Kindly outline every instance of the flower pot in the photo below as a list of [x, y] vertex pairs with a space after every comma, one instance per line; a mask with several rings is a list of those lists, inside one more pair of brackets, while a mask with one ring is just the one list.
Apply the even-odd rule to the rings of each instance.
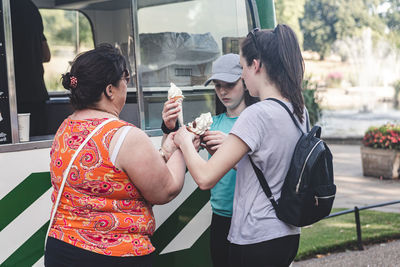
[[381, 177], [387, 179], [398, 179], [400, 172], [400, 151], [396, 150], [383, 149], [379, 149], [361, 146], [362, 165], [363, 171], [363, 176]]

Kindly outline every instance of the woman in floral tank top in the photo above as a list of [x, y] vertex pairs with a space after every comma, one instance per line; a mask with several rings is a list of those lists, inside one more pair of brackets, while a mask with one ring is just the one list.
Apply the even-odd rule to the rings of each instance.
[[54, 190], [52, 197], [53, 204], [57, 197], [64, 173], [78, 147], [99, 124], [110, 118], [117, 119], [102, 126], [84, 146], [73, 162], [68, 174], [58, 207], [54, 219], [51, 224], [45, 255], [45, 266], [151, 266], [153, 247], [150, 240], [155, 228], [155, 222], [152, 210], [152, 204], [163, 204], [172, 200], [182, 189], [186, 167], [181, 152], [173, 143], [171, 134], [161, 149], [161, 154], [155, 149], [147, 135], [133, 125], [117, 118], [125, 103], [128, 83], [130, 78], [125, 61], [119, 50], [109, 45], [102, 45], [78, 56], [73, 63], [70, 71], [63, 76], [63, 86], [71, 92], [70, 98], [75, 112], [62, 123], [55, 136], [51, 151], [51, 180]]

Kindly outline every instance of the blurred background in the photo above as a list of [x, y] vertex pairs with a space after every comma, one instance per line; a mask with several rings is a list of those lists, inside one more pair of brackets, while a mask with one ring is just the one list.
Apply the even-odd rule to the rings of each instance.
[[[400, 119], [399, 101], [400, 81], [400, 0], [275, 0], [277, 23], [287, 24], [295, 30], [302, 48], [306, 71], [304, 87], [304, 94], [312, 121], [323, 127], [323, 138], [361, 138], [369, 126], [380, 125], [387, 122], [398, 123]], [[68, 61], [76, 55], [93, 47], [93, 36], [89, 21], [82, 13], [74, 11], [53, 10], [41, 9], [45, 32], [51, 50], [52, 60], [45, 65], [45, 79], [48, 90], [55, 92], [64, 90], [60, 82], [60, 74], [68, 71]]]

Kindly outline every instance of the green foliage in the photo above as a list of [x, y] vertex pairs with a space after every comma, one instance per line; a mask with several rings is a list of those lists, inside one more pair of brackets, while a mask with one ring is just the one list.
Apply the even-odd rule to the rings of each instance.
[[307, 109], [309, 114], [310, 124], [313, 125], [318, 121], [321, 115], [321, 109], [316, 98], [315, 92], [316, 93], [318, 87], [316, 83], [310, 81], [310, 78], [303, 80], [303, 94], [305, 105]]
[[301, 25], [304, 36], [304, 50], [311, 50], [319, 53], [321, 59], [328, 55], [334, 42], [347, 37], [359, 36], [364, 28], [369, 27], [376, 33], [383, 32], [384, 25], [380, 19], [378, 14], [374, 12], [378, 4], [378, 0], [307, 0], [304, 9], [304, 16], [301, 20]]
[[299, 21], [304, 15], [304, 5], [307, 0], [275, 0], [275, 10], [277, 22], [280, 24], [287, 24], [293, 29], [297, 36], [301, 48], [302, 47], [303, 41], [303, 34], [301, 30]]
[[65, 90], [61, 82], [61, 74], [57, 74], [51, 73], [53, 74], [48, 74], [44, 76], [45, 80], [46, 88], [47, 86], [48, 91], [65, 91]]
[[[357, 237], [354, 213], [352, 213], [323, 220], [308, 227], [302, 228], [299, 251], [295, 259], [300, 260], [321, 254], [353, 248], [357, 247]], [[369, 210], [361, 210], [360, 217], [363, 243], [370, 243], [382, 241], [392, 238], [400, 238], [400, 216], [395, 213], [388, 213]], [[339, 211], [336, 208], [334, 212]]]
[[79, 20], [79, 44], [82, 46], [93, 47], [93, 37], [89, 21], [82, 13], [74, 11], [62, 10], [56, 10], [42, 9], [40, 10], [42, 17], [45, 31], [45, 35], [48, 40], [50, 44], [54, 45], [73, 46], [76, 44], [76, 21]]
[[400, 0], [382, 0], [384, 4], [388, 5], [388, 9], [384, 12], [380, 14], [382, 18], [382, 19], [385, 23], [390, 31], [389, 36], [389, 40], [396, 45], [399, 50], [400, 48]]
[[363, 140], [363, 145], [367, 147], [386, 149], [400, 150], [400, 124], [385, 124], [385, 125], [378, 127], [373, 126], [368, 129], [365, 134]]
[[381, 16], [386, 23], [386, 24], [391, 31], [399, 33], [400, 31], [400, 0], [383, 0], [382, 3], [388, 6], [387, 10], [381, 14]]

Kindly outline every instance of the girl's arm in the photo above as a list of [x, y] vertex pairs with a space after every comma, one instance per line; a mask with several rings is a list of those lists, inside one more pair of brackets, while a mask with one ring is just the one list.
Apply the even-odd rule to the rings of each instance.
[[210, 189], [231, 169], [236, 165], [245, 154], [249, 151], [249, 147], [241, 139], [230, 133], [221, 146], [208, 161], [202, 159], [193, 146], [191, 133], [187, 131], [186, 127], [181, 127], [174, 138], [175, 143], [179, 146], [182, 152], [188, 168], [195, 181], [202, 190]]

